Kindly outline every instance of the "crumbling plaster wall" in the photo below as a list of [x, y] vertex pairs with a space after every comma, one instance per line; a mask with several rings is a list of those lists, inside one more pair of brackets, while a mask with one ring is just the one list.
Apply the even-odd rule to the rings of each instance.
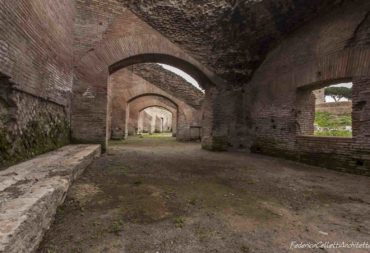
[[[370, 23], [370, 3], [365, 1], [355, 1], [346, 3], [340, 8], [335, 9], [329, 14], [314, 20], [287, 38], [274, 50], [269, 54], [252, 79], [245, 87], [244, 103], [246, 126], [244, 130], [249, 139], [245, 144], [251, 146], [253, 151], [289, 158], [317, 165], [360, 174], [370, 174], [370, 92], [370, 37], [368, 31]], [[302, 117], [303, 114], [311, 115], [310, 110], [314, 108], [314, 100], [310, 91], [338, 81], [353, 81], [353, 138], [324, 138], [305, 136], [304, 124], [313, 122], [312, 116]]]

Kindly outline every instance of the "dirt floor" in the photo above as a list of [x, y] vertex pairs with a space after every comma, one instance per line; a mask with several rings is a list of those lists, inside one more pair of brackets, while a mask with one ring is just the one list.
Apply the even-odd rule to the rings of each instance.
[[64, 205], [59, 208], [54, 223], [41, 244], [39, 252], [57, 253], [62, 252], [74, 253], [86, 252], [167, 253], [207, 253], [212, 252], [228, 253], [321, 252], [369, 252], [369, 250], [341, 249], [290, 249], [292, 242], [370, 242], [370, 178], [336, 172], [269, 157], [242, 153], [215, 153], [201, 150], [199, 143], [179, 143], [171, 138], [160, 138], [146, 137], [132, 139], [125, 142], [113, 142], [108, 153], [95, 161], [75, 183], [69, 192]]

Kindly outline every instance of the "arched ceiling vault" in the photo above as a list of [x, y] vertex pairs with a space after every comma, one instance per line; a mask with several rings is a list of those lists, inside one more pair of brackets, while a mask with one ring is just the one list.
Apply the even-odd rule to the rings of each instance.
[[132, 0], [117, 0], [124, 6], [128, 7], [142, 19], [162, 34], [188, 52], [200, 62], [211, 69], [215, 74], [229, 81], [229, 83], [237, 86], [247, 82], [271, 49], [285, 36], [316, 16], [321, 15], [349, 0], [201, 0], [197, 1], [191, 0], [144, 0], [140, 1]]
[[179, 76], [163, 68], [159, 65], [154, 63], [146, 63], [142, 64], [137, 64], [127, 67], [136, 74], [161, 89], [165, 91], [183, 101], [198, 110], [205, 95], [199, 90]]

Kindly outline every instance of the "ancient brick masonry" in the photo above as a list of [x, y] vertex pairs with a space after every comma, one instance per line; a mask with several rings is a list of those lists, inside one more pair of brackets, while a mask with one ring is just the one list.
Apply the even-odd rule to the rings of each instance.
[[138, 118], [137, 125], [137, 132], [140, 133], [146, 132], [147, 133], [170, 133], [172, 130], [173, 115], [170, 111], [163, 108], [157, 107], [150, 107], [140, 111]]
[[[79, 44], [92, 47], [76, 64], [72, 108], [72, 138], [76, 141], [100, 143], [105, 147], [109, 136], [109, 124], [106, 125], [108, 112], [107, 108], [108, 88], [107, 82], [109, 74], [113, 74], [120, 69], [137, 63], [156, 62], [171, 65], [191, 74], [203, 87], [218, 86], [226, 85], [225, 82], [185, 52], [135, 16], [127, 9], [119, 15], [115, 12], [114, 8], [103, 9], [110, 14], [98, 16], [101, 24], [106, 22], [110, 24], [102, 30], [96, 29], [96, 36], [101, 39], [94, 45], [79, 40]], [[94, 4], [78, 5], [77, 10], [77, 21], [82, 23], [79, 28], [83, 34], [85, 26], [99, 26], [91, 15], [101, 12], [99, 3], [94, 1]], [[209, 140], [213, 139], [210, 132], [208, 132]], [[212, 110], [206, 113], [213, 113]]]
[[[173, 136], [178, 138], [178, 140], [189, 140], [189, 133], [187, 133], [189, 128], [187, 124], [185, 115], [183, 113], [183, 108], [179, 109], [177, 104], [165, 97], [149, 95], [150, 96], [142, 96], [137, 98], [130, 102], [129, 107], [129, 116], [127, 130], [127, 135], [133, 135], [137, 134], [138, 123], [142, 112], [147, 109], [157, 109], [162, 108], [171, 114], [173, 124], [172, 128], [173, 132]], [[151, 115], [153, 121], [158, 113], [155, 113]]]
[[72, 87], [73, 23], [74, 10], [72, 2], [68, 0], [54, 1], [18, 0], [14, 1], [2, 1], [0, 11], [0, 72], [1, 78], [0, 105], [1, 109], [0, 128], [0, 166], [5, 163], [18, 161], [55, 148], [69, 142], [69, 107]]
[[[109, 118], [111, 122], [110, 129], [113, 138], [122, 138], [126, 135], [134, 134], [137, 123], [139, 112], [147, 107], [154, 106], [159, 106], [164, 107], [172, 112], [175, 118], [174, 119], [175, 124], [173, 128], [176, 134], [177, 140], [190, 140], [190, 126], [200, 126], [201, 110], [193, 107], [189, 105], [184, 101], [176, 96], [172, 95], [161, 89], [159, 85], [151, 83], [132, 72], [127, 69], [123, 69], [111, 75], [109, 81], [109, 85], [112, 95], [110, 109], [111, 116]], [[164, 73], [153, 73], [152, 76], [160, 75], [162, 78]], [[157, 81], [154, 77], [153, 81]]]
[[347, 114], [351, 114], [352, 112], [352, 102], [350, 101], [346, 101], [342, 102], [326, 103], [319, 104], [316, 104], [315, 108], [316, 112], [327, 112], [333, 114], [340, 115]]
[[262, 62], [269, 51], [285, 36], [308, 20], [333, 7], [340, 5], [341, 1], [321, 0], [307, 0], [293, 1], [289, 0], [269, 1], [237, 1], [219, 0], [197, 1], [171, 0], [172, 1], [160, 0], [156, 1], [148, 0], [135, 1], [131, 0], [117, 0], [123, 4], [130, 7], [140, 18], [153, 26], [156, 30], [187, 51], [203, 64], [210, 67], [214, 73], [225, 79], [233, 86], [241, 86], [249, 81], [254, 72]]
[[[74, 142], [100, 143], [106, 148], [113, 128], [125, 129], [128, 104], [138, 96], [155, 94], [173, 101], [177, 106], [177, 138], [191, 136], [192, 126], [202, 127], [202, 147], [210, 150], [247, 149], [356, 173], [369, 175], [369, 103], [370, 50], [369, 46], [370, 4], [366, 0], [336, 1], [325, 0], [227, 1], [183, 1], [177, 0], [143, 1], [109, 0], [16, 0], [2, 2], [0, 10], [0, 135], [1, 152], [0, 164], [21, 160], [70, 142], [69, 133]], [[353, 82], [353, 139], [308, 137], [313, 132], [314, 105], [312, 91], [339, 81]], [[107, 81], [122, 70], [134, 72], [142, 84], [131, 88], [122, 101], [109, 85]], [[205, 90], [204, 95], [179, 79], [156, 65], [146, 63], [163, 63], [179, 68], [193, 76]], [[327, 157], [339, 163], [324, 164]]]
[[[360, 4], [348, 3], [328, 15], [314, 20], [284, 40], [279, 47], [272, 51], [258, 70], [249, 84], [245, 86], [246, 118], [250, 123], [249, 128], [246, 123], [245, 132], [255, 140], [250, 143], [253, 151], [290, 158], [317, 165], [354, 173], [369, 175], [370, 162], [369, 135], [369, 104], [370, 49], [367, 43], [369, 34], [364, 32], [369, 22], [369, 2]], [[314, 101], [312, 91], [340, 81], [346, 82], [353, 81], [353, 105], [352, 109], [353, 129], [353, 138], [325, 138], [306, 136], [313, 133], [314, 107]]]
[[194, 108], [199, 109], [204, 98], [204, 93], [189, 83], [179, 76], [161, 67], [160, 65], [151, 63], [145, 64], [137, 64], [132, 66], [131, 68], [134, 73], [151, 83], [155, 84], [158, 87], [172, 95], [182, 100]]

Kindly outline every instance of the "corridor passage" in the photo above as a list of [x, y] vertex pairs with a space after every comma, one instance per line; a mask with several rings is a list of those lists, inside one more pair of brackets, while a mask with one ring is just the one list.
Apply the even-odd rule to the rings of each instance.
[[[202, 150], [199, 143], [177, 143], [174, 138], [157, 134], [129, 138], [125, 141], [111, 142], [108, 152], [96, 160], [72, 186], [65, 202], [58, 210], [54, 224], [47, 233], [38, 252], [67, 252], [188, 253], [205, 253], [290, 252], [288, 248], [296, 246], [300, 242], [315, 242], [324, 241], [337, 242], [366, 241], [370, 236], [370, 197], [369, 192], [370, 178], [361, 176], [346, 174], [270, 157], [239, 152], [217, 153]], [[329, 250], [315, 249], [308, 252], [339, 252]], [[359, 249], [355, 252], [366, 252]]]

